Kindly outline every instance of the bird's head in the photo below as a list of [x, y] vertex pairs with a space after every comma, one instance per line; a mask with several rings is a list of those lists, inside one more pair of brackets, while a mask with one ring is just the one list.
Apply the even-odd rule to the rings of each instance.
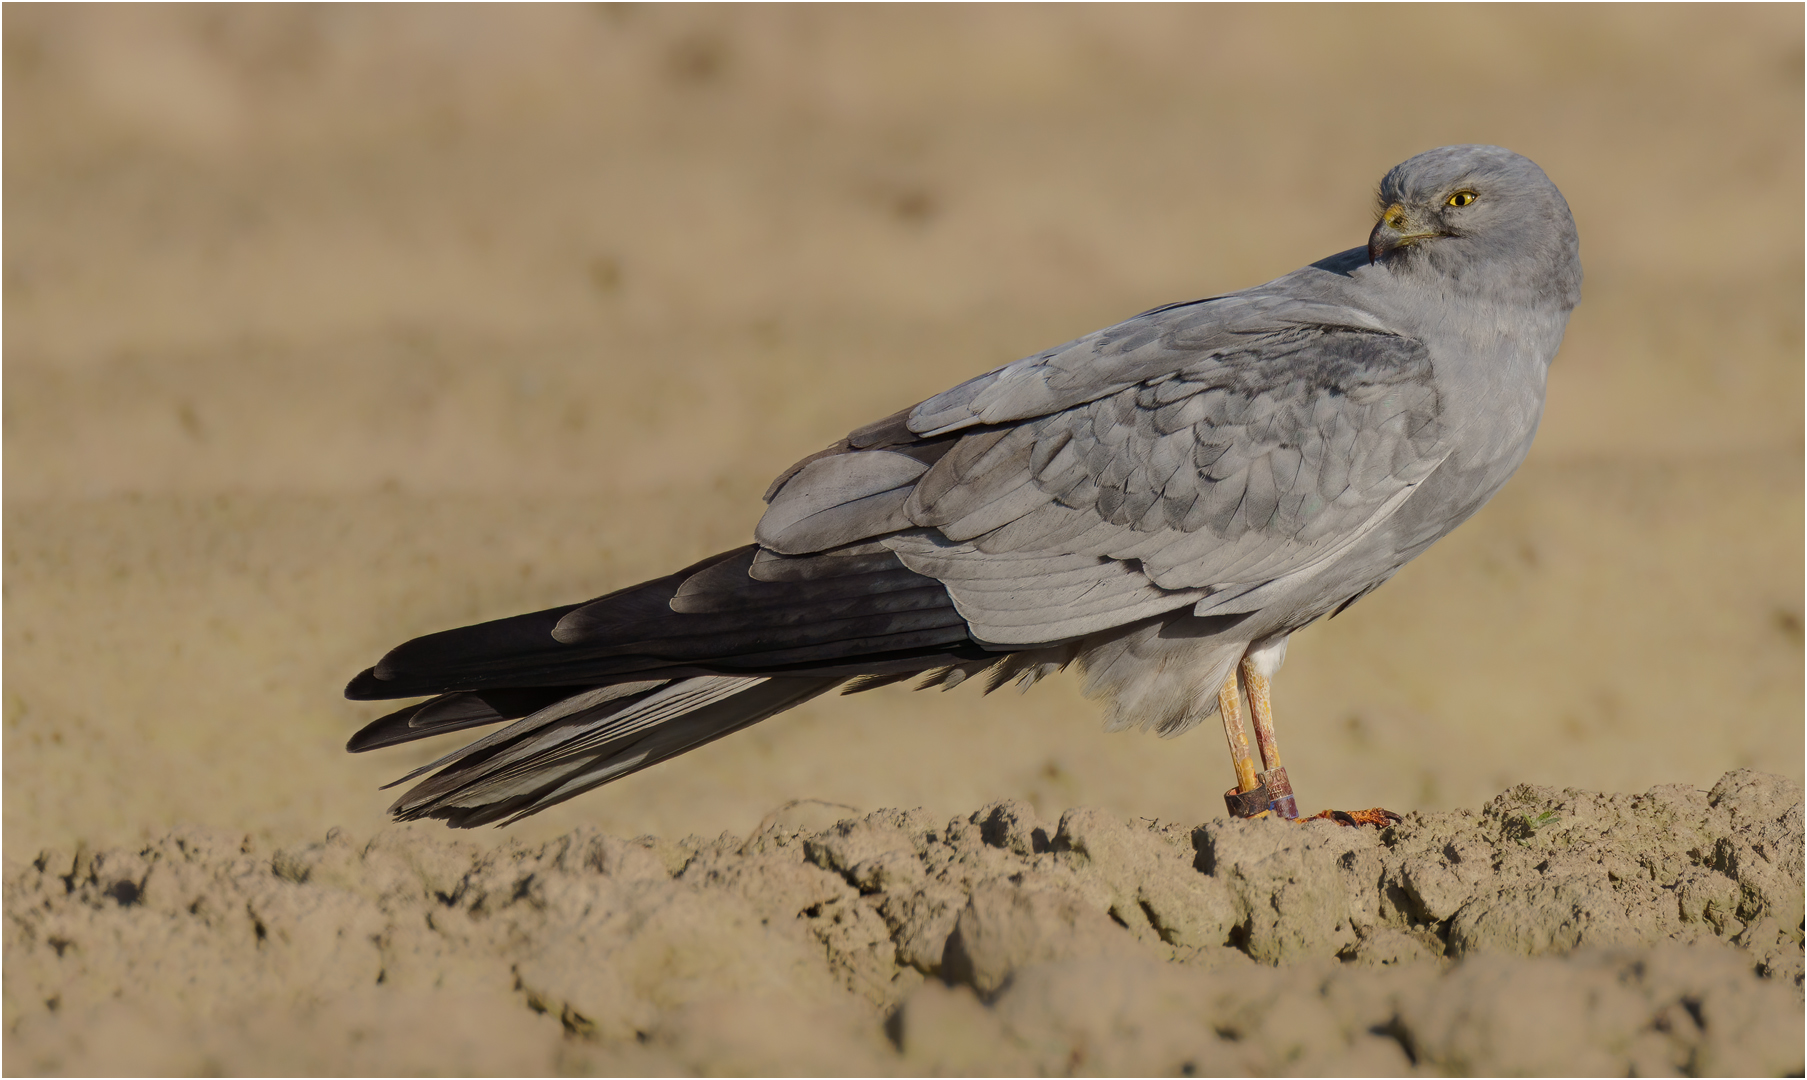
[[1560, 191], [1534, 162], [1507, 149], [1482, 144], [1441, 147], [1411, 158], [1390, 170], [1379, 186], [1380, 218], [1371, 232], [1367, 248], [1370, 264], [1388, 264], [1405, 273], [1421, 269], [1452, 276], [1471, 275], [1481, 267], [1520, 278], [1535, 278], [1570, 307], [1579, 300], [1580, 272], [1578, 240], [1572, 215]]

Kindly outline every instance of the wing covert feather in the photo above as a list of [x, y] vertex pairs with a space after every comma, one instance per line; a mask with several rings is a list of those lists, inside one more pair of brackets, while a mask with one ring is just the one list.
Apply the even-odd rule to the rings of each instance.
[[781, 484], [758, 534], [760, 542], [792, 555], [865, 540], [880, 541], [914, 571], [940, 580], [976, 637], [996, 645], [1060, 639], [1192, 603], [1203, 609], [1273, 594], [1264, 585], [1324, 565], [1389, 514], [1446, 456], [1442, 409], [1427, 348], [1354, 309], [1258, 292], [1163, 309], [998, 369], [860, 431]]

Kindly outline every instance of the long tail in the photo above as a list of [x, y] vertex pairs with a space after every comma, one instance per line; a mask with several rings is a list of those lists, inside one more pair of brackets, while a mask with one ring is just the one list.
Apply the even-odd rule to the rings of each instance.
[[741, 729], [833, 689], [845, 680], [831, 677], [744, 677], [709, 675], [668, 680], [638, 681], [587, 690], [553, 703], [396, 781], [392, 786], [441, 770], [408, 790], [389, 809], [397, 820], [437, 818], [456, 828], [509, 823]]
[[783, 557], [750, 546], [717, 556], [682, 571], [588, 602], [435, 634], [404, 643], [350, 682], [346, 696], [362, 700], [439, 694], [379, 718], [351, 737], [346, 749], [359, 752], [477, 726], [514, 722], [400, 779], [396, 785], [433, 773], [403, 794], [390, 809], [398, 819], [436, 818], [456, 827], [507, 823], [726, 735], [848, 683], [850, 691], [952, 667], [964, 672], [994, 666], [1009, 656], [975, 643], [941, 583], [906, 569], [891, 552], [873, 543], [808, 557]]

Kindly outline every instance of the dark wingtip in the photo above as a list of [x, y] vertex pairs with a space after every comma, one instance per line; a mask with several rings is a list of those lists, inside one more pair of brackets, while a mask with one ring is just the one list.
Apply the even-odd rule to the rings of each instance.
[[344, 747], [348, 753], [359, 753], [408, 741], [419, 736], [410, 732], [407, 721], [426, 703], [418, 702], [370, 722], [351, 736]]
[[352, 679], [345, 687], [344, 696], [351, 700], [378, 700], [391, 696], [391, 692], [377, 676], [374, 667], [365, 669]]

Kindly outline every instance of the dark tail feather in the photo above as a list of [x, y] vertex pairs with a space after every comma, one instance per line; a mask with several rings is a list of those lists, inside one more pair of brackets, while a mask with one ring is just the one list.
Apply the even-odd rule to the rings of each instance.
[[850, 680], [842, 690], [843, 696], [864, 692], [910, 679], [923, 672], [918, 668], [912, 668], [908, 670], [886, 673], [877, 673], [863, 674]]
[[349, 752], [357, 753], [469, 728], [525, 717], [588, 687], [525, 687], [453, 693], [413, 704], [377, 719], [355, 733], [345, 745]]
[[379, 718], [352, 737], [347, 749], [356, 752], [477, 726], [515, 721], [395, 782], [418, 781], [390, 810], [400, 820], [431, 817], [464, 827], [519, 818], [752, 724], [857, 677], [856, 688], [871, 688], [946, 666], [991, 666], [1000, 655], [973, 639], [942, 583], [910, 570], [882, 544], [861, 544], [810, 556], [781, 556], [749, 546], [716, 555], [684, 570], [592, 600], [421, 637], [397, 647], [347, 686], [346, 696], [358, 700], [439, 695]]
[[841, 676], [923, 669], [983, 655], [940, 581], [909, 571], [892, 552], [765, 559], [750, 546], [719, 555], [679, 572], [590, 601], [424, 636], [399, 646], [349, 684], [345, 695], [355, 700], [441, 695], [463, 691], [558, 685], [574, 689], [623, 681], [704, 674]]
[[565, 698], [415, 773], [445, 767], [407, 792], [390, 809], [398, 821], [433, 817], [461, 829], [491, 823], [509, 823], [738, 730], [825, 693], [845, 680], [833, 677], [759, 677], [703, 676], [664, 682], [621, 696], [621, 687], [599, 688]]

